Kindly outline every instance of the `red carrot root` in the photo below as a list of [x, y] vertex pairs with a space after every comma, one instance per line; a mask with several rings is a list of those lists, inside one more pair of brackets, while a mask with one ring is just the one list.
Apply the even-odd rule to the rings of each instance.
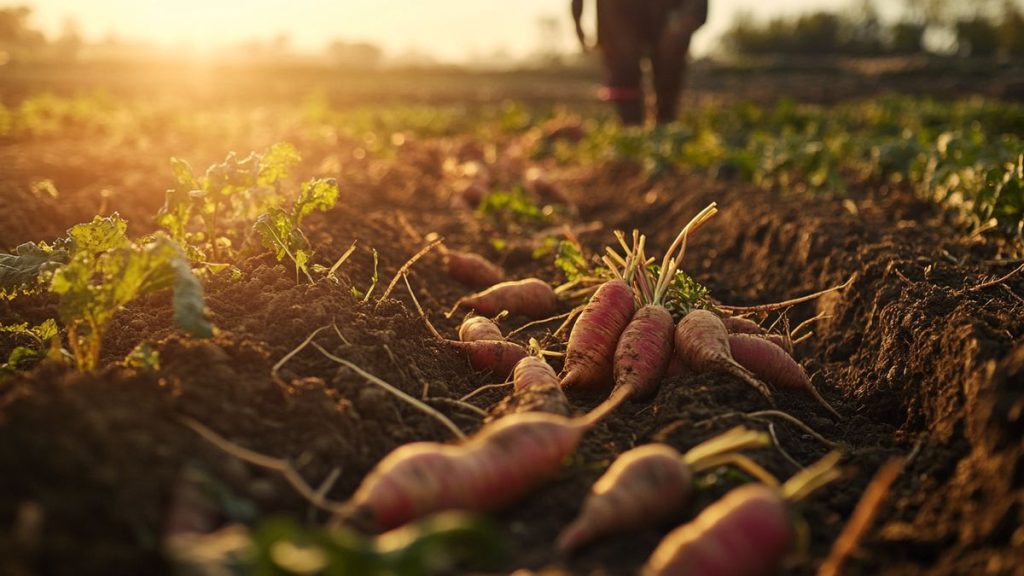
[[507, 411], [512, 413], [527, 412], [544, 412], [553, 414], [566, 415], [570, 414], [571, 408], [567, 398], [559, 384], [558, 376], [548, 363], [540, 356], [527, 356], [518, 362], [513, 371], [513, 394], [508, 398]]
[[603, 283], [593, 295], [574, 325], [567, 343], [562, 386], [568, 388], [604, 388], [612, 385], [612, 361], [619, 338], [634, 314], [633, 291], [624, 280], [618, 279]]
[[[407, 277], [403, 277], [411, 298], [418, 312], [428, 329], [436, 338], [465, 353], [471, 366], [476, 370], [488, 370], [497, 376], [503, 378], [509, 375], [518, 361], [527, 356], [528, 352], [522, 345], [502, 339], [496, 340], [480, 340], [460, 341], [445, 339], [428, 320], [412, 289]], [[500, 339], [500, 329], [498, 335]]]
[[485, 340], [503, 340], [505, 339], [496, 323], [488, 318], [481, 316], [469, 316], [461, 324], [458, 332], [459, 340], [463, 342], [471, 342]]
[[481, 340], [466, 342], [446, 340], [453, 347], [462, 351], [467, 355], [470, 364], [476, 371], [488, 370], [498, 377], [503, 378], [510, 374], [518, 362], [529, 355], [527, 351], [523, 346], [513, 342], [493, 340]]
[[742, 334], [755, 335], [771, 342], [784, 349], [791, 355], [793, 351], [793, 341], [790, 336], [771, 332], [763, 327], [759, 324], [745, 317], [731, 316], [720, 317], [730, 335], [735, 334]]
[[709, 576], [726, 574], [736, 576], [768, 576], [777, 573], [779, 566], [796, 541], [796, 531], [788, 510], [788, 504], [803, 498], [818, 488], [837, 478], [839, 474], [835, 467], [840, 454], [833, 452], [787, 481], [781, 488], [758, 484], [747, 484], [733, 490], [703, 510], [693, 521], [670, 532], [660, 543], [643, 569], [643, 576]]
[[447, 274], [452, 278], [461, 283], [476, 288], [488, 287], [501, 282], [505, 279], [505, 273], [503, 269], [480, 255], [474, 253], [446, 250], [444, 254], [444, 261]]
[[775, 345], [784, 350], [787, 354], [791, 356], [794, 350], [794, 342], [788, 335], [773, 333], [758, 335], [751, 335], [762, 339]]
[[455, 308], [473, 309], [479, 314], [490, 316], [496, 315], [504, 310], [513, 315], [520, 315], [535, 319], [552, 316], [558, 308], [558, 298], [550, 285], [540, 279], [531, 278], [523, 280], [504, 282], [495, 285], [483, 291], [463, 297], [457, 302]]
[[676, 575], [705, 576], [726, 574], [736, 576], [767, 576], [776, 573], [778, 563], [792, 548], [795, 538], [785, 502], [776, 489], [760, 484], [748, 484], [735, 489], [700, 513], [694, 521], [675, 530], [663, 539], [644, 568], [644, 576], [665, 576]]
[[380, 530], [392, 528], [436, 511], [459, 507], [459, 493], [445, 485], [462, 472], [462, 453], [458, 447], [426, 442], [418, 442], [401, 446], [385, 457], [363, 481], [350, 501], [355, 508], [354, 516], [360, 523]]
[[348, 520], [378, 530], [388, 529], [437, 511], [449, 509], [491, 510], [510, 504], [558, 473], [564, 459], [572, 453], [592, 421], [578, 420], [543, 413], [521, 413], [508, 416], [485, 426], [468, 442], [460, 446], [421, 442], [401, 447], [385, 457], [363, 481], [349, 502]]
[[564, 551], [573, 550], [599, 536], [658, 524], [676, 514], [693, 492], [692, 479], [694, 474], [724, 464], [734, 464], [777, 486], [773, 477], [751, 461], [734, 453], [742, 449], [768, 445], [771, 439], [765, 434], [738, 427], [702, 443], [682, 455], [673, 448], [664, 444], [651, 444], [632, 449], [620, 455], [603, 476], [596, 482], [587, 498], [579, 515], [558, 537], [558, 547]]
[[764, 381], [780, 388], [804, 390], [809, 393], [824, 407], [839, 420], [841, 417], [818, 392], [813, 386], [803, 367], [798, 363], [782, 348], [769, 340], [751, 334], [733, 334], [728, 336], [728, 342], [731, 354], [735, 361]]
[[792, 338], [785, 334], [776, 333], [745, 317], [731, 316], [725, 316], [720, 318], [730, 337], [735, 334], [749, 335], [769, 341], [792, 354], [794, 345]]
[[742, 334], [766, 334], [768, 331], [758, 323], [748, 318], [736, 316], [725, 316], [720, 319], [730, 334], [744, 333]]
[[692, 472], [675, 449], [665, 444], [652, 444], [639, 447], [622, 454], [595, 484], [584, 503], [580, 515], [558, 536], [557, 545], [562, 552], [574, 550], [595, 538], [612, 532], [629, 530], [661, 522], [678, 510], [693, 492]]
[[675, 330], [675, 352], [687, 367], [699, 373], [710, 372], [726, 373], [739, 378], [757, 390], [768, 399], [772, 398], [771, 393], [765, 384], [759, 380], [747, 369], [736, 362], [730, 353], [729, 336], [723, 323], [714, 313], [704, 310], [693, 310], [681, 319]]
[[614, 356], [614, 376], [616, 389], [625, 389], [630, 397], [641, 398], [650, 396], [656, 389], [668, 366], [672, 351], [674, 322], [668, 310], [659, 305], [645, 305], [636, 312], [620, 338]]
[[541, 356], [528, 356], [517, 363], [514, 370], [513, 385], [515, 392], [521, 392], [527, 389], [547, 388], [553, 385], [557, 388], [559, 383], [557, 375], [551, 367]]

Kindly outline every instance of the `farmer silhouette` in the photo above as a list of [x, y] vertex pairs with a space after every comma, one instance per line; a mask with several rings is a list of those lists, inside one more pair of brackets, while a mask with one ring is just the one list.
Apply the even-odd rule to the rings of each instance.
[[[708, 0], [597, 0], [597, 45], [600, 51], [606, 74], [606, 82], [601, 92], [602, 98], [614, 104], [622, 122], [628, 125], [643, 125], [645, 114], [641, 61], [646, 58], [650, 61], [656, 98], [656, 119], [658, 123], [672, 122], [676, 118], [680, 93], [683, 85], [690, 41], [693, 33], [707, 20]], [[572, 0], [572, 11], [581, 44], [586, 48], [586, 39], [580, 23], [584, 0]]]

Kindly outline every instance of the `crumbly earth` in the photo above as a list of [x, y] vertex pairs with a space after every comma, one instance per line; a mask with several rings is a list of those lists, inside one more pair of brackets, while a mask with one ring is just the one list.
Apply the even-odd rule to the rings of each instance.
[[[135, 301], [117, 315], [103, 345], [105, 369], [82, 375], [61, 364], [45, 363], [0, 385], [0, 574], [160, 574], [172, 571], [160, 549], [179, 486], [198, 474], [217, 487], [218, 507], [206, 516], [209, 527], [279, 514], [325, 521], [275, 473], [239, 462], [198, 436], [184, 422], [199, 421], [239, 445], [290, 461], [314, 487], [337, 471], [327, 496], [344, 501], [375, 463], [395, 447], [414, 440], [450, 441], [449, 430], [309, 347], [275, 371], [275, 364], [318, 327], [335, 325], [314, 338], [325, 349], [436, 407], [467, 432], [480, 426], [482, 415], [451, 401], [497, 379], [472, 370], [462, 355], [429, 334], [401, 282], [384, 301], [378, 299], [399, 268], [437, 232], [453, 248], [476, 251], [500, 262], [512, 278], [537, 276], [557, 284], [561, 279], [549, 256], [532, 258], [539, 232], [490, 221], [457, 204], [442, 167], [443, 158], [489, 144], [469, 137], [410, 139], [391, 157], [353, 154], [358, 142], [317, 140], [287, 133], [230, 143], [128, 142], [132, 154], [106, 154], [81, 139], [0, 143], [5, 211], [0, 212], [0, 246], [52, 238], [101, 210], [118, 210], [130, 220], [132, 234], [148, 233], [170, 179], [165, 158], [188, 152], [195, 167], [218, 159], [226, 149], [258, 149], [277, 139], [293, 141], [306, 159], [295, 176], [329, 175], [339, 178], [343, 200], [330, 212], [310, 216], [306, 230], [320, 263], [329, 266], [356, 240], [361, 248], [341, 267], [338, 280], [296, 284], [294, 270], [255, 249], [245, 251], [241, 281], [215, 275], [204, 279], [209, 317], [220, 331], [213, 340], [194, 340], [173, 329], [168, 294]], [[609, 161], [579, 167], [541, 161], [575, 206], [558, 214], [591, 254], [612, 242], [612, 230], [639, 228], [653, 247], [664, 247], [692, 215], [713, 200], [721, 210], [690, 242], [684, 267], [723, 304], [742, 305], [779, 301], [853, 280], [848, 288], [791, 310], [792, 323], [823, 313], [812, 338], [795, 349], [816, 386], [844, 418], [836, 422], [810, 397], [795, 391], [777, 391], [778, 408], [798, 417], [846, 450], [843, 478], [810, 497], [798, 509], [811, 528], [811, 547], [785, 567], [786, 574], [812, 574], [826, 555], [877, 468], [895, 455], [909, 459], [875, 525], [846, 564], [846, 574], [1021, 574], [1024, 561], [1024, 274], [977, 292], [968, 288], [1009, 271], [999, 244], [968, 237], [938, 209], [886, 184], [863, 185], [841, 200], [794, 198], [684, 171], [652, 182], [633, 164]], [[501, 573], [634, 574], [671, 524], [609, 538], [567, 557], [550, 544], [576, 513], [590, 485], [618, 453], [642, 443], [664, 440], [682, 451], [739, 423], [774, 431], [789, 457], [806, 466], [827, 449], [788, 422], [744, 416], [768, 406], [749, 386], [728, 376], [701, 375], [664, 379], [655, 398], [626, 404], [590, 433], [560, 476], [519, 505], [494, 515], [511, 552]], [[442, 315], [467, 289], [445, 276], [436, 251], [413, 265], [408, 279], [438, 330], [453, 335], [460, 318]], [[2, 322], [34, 322], [56, 315], [55, 302], [40, 296], [0, 303]], [[115, 363], [143, 340], [160, 353], [159, 372], [135, 371]], [[728, 476], [709, 483], [673, 524], [691, 517], [737, 482]], [[797, 470], [779, 451], [765, 448], [752, 457], [783, 479]], [[515, 338], [537, 337], [558, 351], [557, 321], [530, 328]], [[507, 389], [495, 388], [468, 400], [484, 412], [501, 403]], [[29, 192], [32, 181], [50, 177], [64, 194], [57, 200]], [[368, 289], [375, 265], [369, 247], [378, 252], [380, 282], [365, 303], [351, 293]], [[569, 395], [579, 412], [597, 403], [597, 397]], [[526, 323], [514, 317], [501, 322], [506, 331]], [[496, 251], [493, 238], [508, 240], [506, 250]], [[0, 357], [16, 343], [2, 340]]]

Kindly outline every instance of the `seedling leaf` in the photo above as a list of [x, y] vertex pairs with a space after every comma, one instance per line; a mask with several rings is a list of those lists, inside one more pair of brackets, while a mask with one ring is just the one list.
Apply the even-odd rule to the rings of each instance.
[[190, 190], [197, 187], [197, 185], [193, 170], [187, 161], [174, 157], [170, 159], [172, 173], [179, 186], [186, 190]]
[[292, 218], [296, 227], [300, 224], [302, 219], [315, 210], [326, 211], [333, 207], [338, 200], [339, 192], [337, 182], [333, 179], [318, 179], [305, 182], [301, 185], [300, 194], [293, 207]]
[[69, 263], [54, 272], [50, 285], [51, 291], [60, 296], [58, 311], [68, 330], [69, 344], [80, 369], [87, 371], [97, 368], [102, 337], [107, 324], [116, 312], [135, 298], [167, 288], [174, 288], [176, 292], [174, 300], [175, 318], [183, 328], [197, 336], [204, 337], [212, 334], [212, 327], [202, 316], [202, 288], [190, 269], [180, 248], [166, 235], [158, 233], [150, 243], [139, 246], [125, 240], [126, 244], [104, 252], [76, 251]]
[[126, 235], [127, 223], [117, 212], [107, 217], [95, 216], [91, 222], [74, 225], [67, 233], [72, 242], [72, 256], [82, 253], [94, 254], [126, 246], [130, 243]]
[[14, 254], [0, 254], [0, 298], [12, 298], [20, 292], [30, 292], [40, 286], [39, 279], [40, 275], [67, 262], [69, 258], [68, 252], [62, 248], [54, 249], [44, 244], [40, 245], [31, 242], [19, 245], [15, 250]]
[[562, 271], [565, 276], [567, 281], [571, 282], [586, 276], [590, 273], [590, 268], [579, 247], [576, 243], [566, 240], [561, 240], [558, 245], [556, 257], [554, 263], [557, 268]]
[[271, 186], [288, 177], [290, 168], [299, 163], [302, 159], [295, 147], [287, 143], [277, 143], [270, 148], [260, 160], [257, 179], [258, 184], [262, 186]]

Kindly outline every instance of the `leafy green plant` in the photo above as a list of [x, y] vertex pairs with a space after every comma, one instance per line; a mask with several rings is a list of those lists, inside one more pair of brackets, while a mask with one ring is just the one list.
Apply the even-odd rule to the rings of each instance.
[[52, 245], [30, 242], [18, 245], [13, 254], [0, 254], [0, 298], [11, 299], [21, 293], [30, 293], [38, 291], [45, 287], [42, 280], [44, 273], [49, 272], [68, 262], [70, 256], [63, 242], [59, 242]]
[[97, 217], [91, 222], [74, 226], [68, 232], [69, 261], [48, 274], [50, 291], [59, 296], [58, 309], [60, 318], [67, 330], [68, 344], [79, 370], [88, 371], [98, 368], [102, 341], [108, 322], [119, 309], [136, 298], [167, 288], [174, 289], [173, 305], [175, 323], [194, 335], [204, 337], [212, 335], [212, 327], [204, 317], [203, 289], [177, 244], [161, 233], [141, 244], [129, 240], [126, 235], [127, 223], [116, 214], [109, 217]]
[[288, 211], [275, 207], [259, 217], [256, 222], [255, 229], [261, 236], [264, 246], [272, 250], [279, 262], [288, 257], [295, 265], [297, 282], [301, 273], [312, 283], [313, 279], [309, 272], [309, 262], [313, 254], [309, 241], [301, 229], [302, 220], [315, 210], [326, 211], [333, 207], [337, 201], [339, 194], [338, 186], [334, 179], [313, 179], [302, 184], [299, 195]]
[[0, 333], [5, 333], [31, 342], [31, 346], [19, 345], [14, 347], [8, 355], [7, 361], [0, 365], [0, 381], [11, 376], [26, 363], [30, 363], [44, 358], [48, 355], [55, 352], [59, 354], [58, 326], [53, 319], [48, 319], [38, 325], [30, 326], [26, 323], [4, 326], [0, 324]]
[[160, 369], [160, 358], [159, 351], [155, 349], [147, 342], [141, 342], [132, 349], [124, 360], [125, 366], [133, 368], [140, 371], [155, 372]]
[[291, 144], [280, 143], [274, 145], [264, 154], [253, 153], [240, 160], [232, 153], [222, 162], [210, 166], [202, 176], [197, 176], [186, 160], [171, 158], [171, 169], [179, 188], [167, 191], [164, 204], [155, 221], [177, 242], [184, 248], [191, 261], [205, 263], [209, 260], [215, 261], [237, 243], [238, 224], [255, 220], [257, 216], [282, 203], [281, 184], [288, 176], [291, 168], [301, 160], [297, 151]]
[[586, 277], [592, 274], [590, 264], [586, 260], [578, 244], [567, 240], [563, 240], [558, 243], [554, 265], [565, 275], [567, 282], [572, 282]]
[[477, 208], [477, 213], [498, 223], [508, 224], [512, 223], [524, 225], [542, 225], [550, 221], [553, 211], [552, 207], [538, 205], [530, 195], [519, 186], [506, 191], [496, 191], [486, 196]]

